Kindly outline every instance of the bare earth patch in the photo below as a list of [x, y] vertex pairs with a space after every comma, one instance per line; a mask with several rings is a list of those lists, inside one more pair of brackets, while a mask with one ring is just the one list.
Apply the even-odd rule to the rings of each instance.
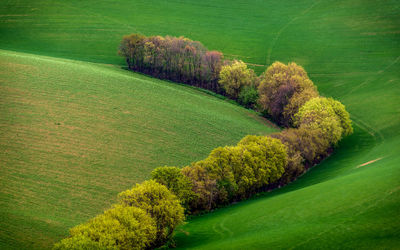
[[356, 168], [358, 168], [368, 165], [377, 161], [381, 160], [383, 157], [379, 157], [381, 158], [378, 158], [374, 160], [372, 160], [357, 166]]

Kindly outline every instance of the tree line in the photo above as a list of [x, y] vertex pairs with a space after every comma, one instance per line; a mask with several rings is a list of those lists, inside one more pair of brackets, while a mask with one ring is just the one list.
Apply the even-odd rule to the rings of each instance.
[[200, 42], [191, 40], [187, 38], [166, 36], [167, 37], [155, 36], [148, 37], [138, 34], [133, 34], [123, 37], [119, 50], [119, 54], [124, 57], [129, 69], [151, 75], [161, 79], [166, 79], [191, 85], [218, 92], [219, 88], [218, 82], [219, 74], [223, 61], [223, 56], [221, 52], [215, 51], [208, 51]]
[[[340, 140], [353, 132], [350, 115], [339, 101], [321, 96], [303, 68], [295, 63], [284, 64], [277, 61], [267, 68], [259, 77], [241, 61], [222, 62], [222, 53], [214, 52], [219, 55], [214, 72], [208, 67], [210, 78], [201, 78], [204, 60], [203, 56], [208, 53], [202, 44], [183, 38], [163, 37], [146, 37], [138, 35], [124, 36], [119, 52], [125, 56], [130, 69], [146, 72], [169, 79], [177, 79], [198, 86], [205, 85], [208, 89], [220, 91], [243, 105], [257, 110], [283, 127], [283, 131], [266, 136], [247, 135], [237, 145], [214, 148], [207, 158], [184, 167], [166, 166], [155, 168], [151, 174], [152, 178], [119, 195], [119, 203], [95, 218], [70, 230], [70, 236], [55, 245], [55, 249], [109, 248], [126, 249], [142, 249], [155, 248], [170, 242], [175, 228], [184, 220], [185, 214], [196, 214], [248, 198], [254, 194], [288, 184], [329, 155]], [[148, 58], [146, 46], [150, 46], [155, 51], [162, 51], [161, 54], [154, 53]], [[186, 46], [197, 48], [185, 54]], [[213, 83], [208, 82], [204, 79], [212, 79]], [[168, 64], [175, 59], [172, 66]], [[179, 69], [183, 64], [187, 67]], [[168, 76], [168, 71], [174, 73]]]

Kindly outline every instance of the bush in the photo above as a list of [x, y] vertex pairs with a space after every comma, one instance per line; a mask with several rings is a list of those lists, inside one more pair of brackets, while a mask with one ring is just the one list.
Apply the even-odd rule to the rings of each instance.
[[153, 170], [151, 174], [152, 175], [152, 179], [161, 184], [164, 185], [178, 197], [181, 202], [182, 206], [187, 210], [190, 202], [195, 196], [194, 192], [192, 190], [192, 185], [190, 180], [187, 176], [183, 175], [180, 168], [175, 167], [171, 167], [165, 166], [163, 167], [159, 167]]
[[171, 237], [174, 230], [184, 219], [184, 210], [180, 203], [179, 199], [165, 186], [160, 184], [153, 180], [149, 180], [137, 185], [132, 189], [122, 192], [118, 195], [120, 204], [127, 206], [137, 207], [142, 209], [149, 213], [156, 222], [157, 228], [157, 235], [154, 247], [162, 246]]
[[156, 225], [154, 219], [143, 210], [135, 207], [129, 207], [117, 206], [92, 219], [86, 223], [75, 227], [70, 230], [71, 238], [68, 238], [55, 245], [55, 249], [144, 249], [150, 247], [152, 243], [156, 240]]
[[289, 123], [283, 119], [285, 118], [283, 112], [286, 105], [288, 105], [289, 101], [295, 93], [300, 93], [307, 89], [312, 89], [316, 91], [315, 87], [303, 68], [294, 63], [290, 63], [286, 65], [280, 62], [276, 62], [269, 66], [261, 78], [260, 84], [258, 88], [259, 96], [259, 103], [263, 111], [269, 114], [269, 116], [279, 124], [286, 125]]
[[242, 88], [246, 86], [250, 86], [254, 85], [255, 79], [256, 77], [253, 70], [247, 68], [247, 65], [243, 61], [239, 61], [235, 60], [232, 64], [230, 64], [223, 66], [220, 72], [219, 77], [220, 78], [219, 83], [226, 92], [227, 96], [235, 100], [238, 100], [239, 94], [241, 92]]

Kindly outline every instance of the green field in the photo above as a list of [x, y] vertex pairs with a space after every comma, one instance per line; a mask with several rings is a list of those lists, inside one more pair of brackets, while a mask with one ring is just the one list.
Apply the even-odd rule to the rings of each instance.
[[[258, 73], [273, 61], [294, 61], [304, 66], [322, 94], [336, 98], [345, 104], [354, 122], [356, 132], [341, 143], [335, 154], [291, 185], [251, 200], [192, 219], [178, 230], [176, 240], [179, 247], [186, 248], [397, 248], [400, 244], [400, 34], [400, 4], [396, 1], [361, 0], [335, 1], [230, 1], [224, 0], [184, 1], [78, 1], [3, 1], [0, 7], [0, 117], [1, 206], [0, 213], [0, 248], [46, 248], [67, 234], [67, 228], [81, 222], [106, 208], [118, 192], [147, 177], [152, 168], [162, 164], [182, 165], [203, 157], [215, 146], [235, 143], [245, 133], [266, 133], [270, 131], [253, 113], [190, 88], [149, 78], [119, 69], [124, 61], [115, 54], [122, 35], [137, 32], [147, 35], [183, 35], [202, 42], [210, 49], [220, 50], [229, 58], [238, 58], [254, 65]], [[15, 51], [78, 60], [74, 61], [10, 52]]]
[[151, 170], [160, 165], [184, 165], [206, 157], [211, 150], [219, 145], [234, 144], [247, 134], [265, 134], [275, 131], [254, 113], [191, 88], [146, 77], [115, 67], [4, 51], [0, 51], [0, 126], [1, 191], [0, 196], [0, 237], [3, 246], [40, 248], [49, 246], [67, 232], [69, 227], [84, 221], [105, 209], [115, 202], [116, 194], [148, 178]]

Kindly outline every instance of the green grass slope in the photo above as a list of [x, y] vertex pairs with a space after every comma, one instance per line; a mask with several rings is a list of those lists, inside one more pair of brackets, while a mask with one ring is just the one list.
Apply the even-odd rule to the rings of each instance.
[[[236, 57], [254, 65], [259, 72], [276, 59], [284, 62], [295, 61], [304, 66], [323, 95], [335, 97], [345, 104], [355, 122], [355, 133], [343, 141], [333, 156], [291, 185], [254, 200], [241, 203], [189, 221], [176, 236], [178, 246], [185, 248], [197, 247], [202, 248], [364, 248], [381, 247], [394, 248], [400, 244], [399, 197], [400, 185], [399, 160], [400, 140], [399, 136], [400, 122], [400, 5], [397, 1], [360, 0], [242, 1], [213, 0], [161, 1], [120, 0], [117, 5], [114, 1], [4, 1], [0, 9], [0, 48], [102, 63], [124, 64], [115, 52], [122, 35], [137, 32], [147, 35], [183, 35], [203, 42], [208, 48], [220, 50], [229, 58]], [[31, 219], [35, 216], [14, 218], [21, 225], [27, 224], [31, 232], [46, 232], [41, 237], [58, 237], [62, 234], [49, 234]], [[17, 236], [10, 236], [8, 243], [19, 238], [24, 246], [28, 242], [43, 242], [38, 233], [30, 240], [28, 235], [22, 233]], [[84, 209], [97, 210], [80, 204], [78, 213], [86, 213]], [[4, 235], [16, 235], [20, 228], [15, 227]], [[7, 71], [7, 77], [24, 77]], [[9, 223], [10, 217], [2, 217], [2, 221]], [[185, 161], [187, 156], [182, 153], [181, 161]], [[14, 183], [24, 183], [23, 177]], [[70, 77], [80, 79], [78, 73]], [[55, 219], [62, 221], [64, 214]], [[25, 157], [22, 150], [19, 157]], [[74, 224], [71, 218], [67, 224]], [[156, 133], [148, 130], [148, 135]], [[15, 209], [6, 207], [4, 211]]]
[[118, 193], [149, 177], [150, 170], [161, 165], [184, 165], [203, 158], [216, 146], [234, 144], [247, 134], [265, 134], [275, 131], [254, 113], [191, 88], [146, 77], [111, 66], [50, 58], [0, 50], [0, 243], [0, 248], [46, 248], [66, 234], [69, 228], [86, 220], [110, 206]]

